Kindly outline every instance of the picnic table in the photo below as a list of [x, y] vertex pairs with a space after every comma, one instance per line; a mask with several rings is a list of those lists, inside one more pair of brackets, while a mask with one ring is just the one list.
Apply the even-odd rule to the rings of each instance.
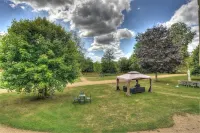
[[83, 103], [90, 102], [91, 104], [91, 95], [88, 97], [86, 96], [84, 92], [80, 92], [80, 94], [76, 97], [75, 97], [73, 102], [76, 103]]

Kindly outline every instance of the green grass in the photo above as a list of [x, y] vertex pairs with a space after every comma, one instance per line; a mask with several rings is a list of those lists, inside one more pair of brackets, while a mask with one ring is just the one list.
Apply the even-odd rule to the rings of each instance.
[[[34, 100], [34, 96], [24, 96], [13, 93], [5, 94], [0, 94], [0, 123], [10, 126], [18, 128], [40, 131], [46, 131], [58, 133], [94, 133], [92, 132], [99, 133], [124, 133], [130, 131], [148, 130], [165, 127], [169, 127], [173, 125], [172, 117], [175, 113], [182, 114], [186, 113], [199, 114], [200, 112], [200, 99], [166, 95], [157, 92], [163, 92], [186, 96], [196, 97], [200, 96], [200, 88], [192, 88], [182, 87], [176, 88], [177, 80], [183, 80], [187, 77], [174, 77], [172, 78], [164, 78], [159, 80], [159, 82], [153, 83], [153, 93], [149, 93], [147, 92], [133, 95], [129, 97], [125, 96], [124, 92], [115, 91], [116, 84], [111, 84], [87, 86], [64, 90], [66, 91], [62, 93], [57, 93], [53, 99], [39, 100], [40, 101]], [[92, 94], [92, 104], [72, 104], [73, 97], [77, 95], [82, 89], [87, 95]], [[144, 80], [140, 82], [141, 86], [149, 87], [149, 80]], [[120, 85], [121, 89], [124, 83], [121, 83]]]

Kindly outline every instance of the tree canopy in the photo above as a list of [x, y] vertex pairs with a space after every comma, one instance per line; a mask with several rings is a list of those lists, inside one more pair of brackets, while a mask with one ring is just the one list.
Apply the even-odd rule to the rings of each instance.
[[171, 26], [169, 30], [170, 34], [170, 35], [172, 39], [173, 44], [180, 45], [181, 49], [181, 53], [184, 58], [188, 57], [189, 56], [188, 51], [188, 44], [192, 42], [193, 38], [194, 38], [195, 32], [192, 32], [190, 27], [188, 27], [185, 23], [179, 22], [180, 23], [176, 23]]
[[139, 60], [141, 67], [149, 72], [154, 72], [156, 75], [156, 81], [157, 79], [157, 73], [169, 72], [173, 72], [177, 67], [177, 66], [181, 64], [183, 60], [183, 58], [181, 55], [181, 48], [179, 45], [175, 45], [173, 42], [172, 38], [169, 31], [166, 27], [162, 26], [158, 26], [147, 30], [145, 33], [139, 34], [136, 36], [136, 40], [138, 43], [138, 45], [135, 50], [135, 53]]
[[199, 75], [200, 73], [199, 58], [199, 46], [197, 46], [195, 50], [192, 52], [190, 65], [191, 67], [191, 74], [194, 75]]
[[119, 71], [122, 72], [126, 72], [130, 71], [130, 63], [129, 59], [125, 58], [127, 57], [123, 57], [118, 60]]
[[8, 30], [8, 34], [2, 39], [2, 44], [0, 47], [0, 66], [3, 70], [1, 78], [1, 86], [7, 88], [11, 90], [15, 90], [19, 92], [23, 91], [27, 92], [40, 91], [44, 96], [51, 95], [56, 90], [60, 91], [64, 89], [67, 83], [72, 83], [79, 75], [79, 65], [77, 61], [79, 54], [76, 44], [72, 39], [71, 34], [67, 32], [60, 26], [50, 22], [44, 18], [38, 18], [34, 20], [27, 20], [13, 21], [11, 26]]
[[102, 73], [115, 73], [119, 70], [117, 70], [117, 66], [115, 65], [118, 65], [114, 62], [115, 56], [114, 55], [114, 51], [111, 49], [107, 49], [109, 50], [106, 50], [103, 56], [101, 61], [102, 63]]

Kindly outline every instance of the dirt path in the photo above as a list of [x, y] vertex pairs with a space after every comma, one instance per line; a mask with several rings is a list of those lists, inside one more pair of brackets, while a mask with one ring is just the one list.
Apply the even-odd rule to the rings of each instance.
[[44, 132], [38, 132], [26, 130], [24, 130], [13, 128], [1, 125], [0, 126], [0, 133], [46, 133]]
[[5, 89], [0, 89], [0, 94], [5, 93], [9, 92]]
[[[75, 87], [81, 86], [92, 85], [103, 84], [107, 84], [116, 83], [116, 80], [108, 80], [94, 81], [88, 81], [86, 78], [82, 77], [81, 76], [81, 81], [83, 82], [77, 82], [73, 84], [69, 84], [66, 86], [70, 88]], [[157, 78], [162, 78], [173, 77], [180, 76], [184, 76], [187, 74], [172, 74], [168, 75], [161, 75]], [[154, 76], [150, 76], [153, 78], [154, 80]]]
[[[167, 128], [163, 128], [150, 131], [145, 131], [129, 132], [130, 133], [162, 133], [199, 133], [200, 131], [200, 115], [195, 115], [187, 114], [184, 116], [178, 115], [174, 115], [173, 117], [174, 123], [175, 123], [173, 127]], [[44, 132], [38, 132], [26, 130], [17, 129], [5, 126], [0, 125], [0, 133], [46, 133]]]
[[174, 115], [173, 119], [175, 124], [174, 125], [174, 126], [170, 128], [166, 128], [158, 129], [151, 131], [145, 131], [129, 132], [130, 133], [160, 133], [158, 132], [163, 133], [200, 133], [200, 115], [194, 115], [186, 114], [186, 116]]
[[84, 77], [79, 78], [81, 79], [81, 82], [88, 82], [88, 80]]

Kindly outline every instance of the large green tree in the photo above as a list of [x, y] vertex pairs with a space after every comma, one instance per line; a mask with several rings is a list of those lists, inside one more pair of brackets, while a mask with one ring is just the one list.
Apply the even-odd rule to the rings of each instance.
[[173, 38], [169, 36], [170, 32], [166, 27], [162, 26], [158, 26], [147, 30], [145, 33], [139, 34], [136, 37], [136, 42], [137, 40], [139, 46], [136, 47], [135, 52], [136, 56], [139, 58], [139, 62], [142, 68], [148, 71], [149, 72], [153, 72], [155, 73], [156, 81], [157, 79], [157, 73], [170, 72], [172, 72], [176, 70], [177, 66], [178, 66], [182, 63], [183, 59], [181, 55], [181, 48], [179, 45], [175, 45], [172, 40]]
[[101, 60], [102, 64], [102, 73], [115, 73], [119, 70], [117, 70], [117, 65], [114, 61], [115, 57], [114, 55], [114, 51], [115, 50], [110, 49], [106, 50]]
[[175, 23], [169, 28], [170, 34], [170, 35], [172, 38], [173, 44], [179, 45], [181, 48], [181, 55], [183, 56], [184, 60], [181, 65], [180, 64], [179, 70], [183, 69], [184, 71], [184, 68], [186, 72], [187, 68], [189, 71], [189, 63], [188, 61], [189, 57], [188, 48], [188, 44], [192, 42], [193, 38], [194, 38], [195, 32], [192, 32], [190, 27], [188, 27], [185, 23], [179, 22], [180, 23]]
[[81, 62], [82, 73], [83, 72], [93, 72], [94, 71], [93, 66], [93, 62], [91, 58], [85, 58], [87, 59], [84, 58], [83, 62]]
[[97, 62], [93, 63], [93, 66], [94, 72], [101, 73], [102, 69], [101, 63], [100, 62]]
[[170, 35], [172, 39], [173, 44], [180, 45], [181, 49], [181, 53], [184, 58], [187, 58], [189, 56], [188, 51], [188, 44], [192, 42], [193, 38], [194, 38], [195, 32], [192, 32], [190, 27], [188, 27], [185, 23], [179, 22], [180, 23], [176, 23], [172, 25], [169, 29]]
[[118, 60], [119, 71], [122, 72], [128, 72], [130, 69], [130, 61], [125, 57], [123, 57]]
[[139, 60], [134, 52], [129, 59], [129, 64], [130, 62], [129, 69], [131, 71], [139, 71], [139, 72], [143, 71], [141, 68], [140, 63], [139, 65]]
[[76, 43], [72, 40], [71, 33], [66, 32], [62, 27], [50, 22], [44, 18], [38, 18], [34, 20], [21, 20], [18, 22], [14, 20], [11, 26], [8, 30], [8, 34], [2, 39], [2, 44], [0, 47], [0, 66], [3, 70], [1, 78], [1, 86], [11, 90], [15, 90], [19, 92], [25, 91], [26, 92], [31, 92], [36, 91], [41, 92], [43, 96], [52, 95], [55, 90], [61, 91], [65, 88], [67, 83], [72, 83], [78, 77], [80, 73], [79, 66], [77, 59], [79, 53], [77, 49]]
[[200, 71], [199, 60], [199, 46], [197, 46], [195, 50], [192, 52], [190, 64], [191, 68], [191, 74], [194, 75], [200, 75]]

